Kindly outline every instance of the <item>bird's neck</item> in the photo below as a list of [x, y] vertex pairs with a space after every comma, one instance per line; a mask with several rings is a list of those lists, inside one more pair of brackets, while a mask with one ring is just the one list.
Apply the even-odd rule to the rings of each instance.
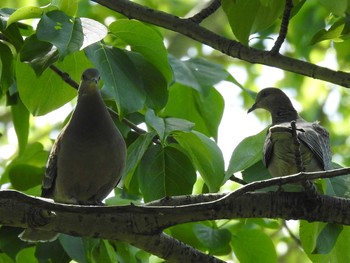
[[[102, 98], [99, 93], [94, 94], [90, 94], [85, 96], [81, 96], [78, 98], [78, 102], [76, 107], [73, 113], [72, 120], [76, 118], [79, 120], [79, 126], [82, 130], [87, 129], [93, 129], [101, 126], [97, 124], [106, 123], [105, 116], [109, 117], [104, 103]], [[77, 117], [79, 114], [79, 119]]]
[[271, 114], [272, 116], [272, 125], [274, 125], [286, 122], [290, 122], [299, 118], [297, 111], [293, 108], [287, 107], [279, 107], [278, 110]]

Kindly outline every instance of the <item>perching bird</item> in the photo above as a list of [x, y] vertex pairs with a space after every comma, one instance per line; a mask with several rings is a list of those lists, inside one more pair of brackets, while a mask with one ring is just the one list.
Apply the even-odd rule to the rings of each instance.
[[[312, 123], [306, 121], [300, 117], [294, 108], [290, 100], [284, 92], [276, 88], [267, 88], [260, 91], [257, 95], [256, 100], [252, 107], [248, 111], [248, 113], [259, 108], [265, 109], [271, 113], [272, 120], [272, 124], [268, 130], [263, 149], [263, 162], [273, 177], [284, 176], [299, 173], [301, 169], [308, 172], [313, 171], [331, 170], [331, 151], [328, 131], [316, 122]], [[297, 146], [293, 137], [291, 124], [292, 120], [296, 122], [296, 131], [297, 137], [300, 142], [301, 166], [299, 164], [296, 156]]]
[[[126, 154], [126, 147], [122, 136], [114, 123], [105, 106], [98, 87], [99, 73], [96, 69], [87, 69], [83, 73], [78, 91], [78, 96], [77, 105], [70, 120], [60, 133], [53, 146], [50, 154], [45, 175], [42, 184], [42, 197], [51, 198], [56, 202], [72, 204], [85, 204], [83, 205], [101, 204], [103, 199], [110, 193], [120, 180], [125, 166]], [[31, 229], [26, 229], [19, 236], [22, 240], [35, 242], [36, 241], [52, 241], [56, 239], [58, 234], [53, 232]]]

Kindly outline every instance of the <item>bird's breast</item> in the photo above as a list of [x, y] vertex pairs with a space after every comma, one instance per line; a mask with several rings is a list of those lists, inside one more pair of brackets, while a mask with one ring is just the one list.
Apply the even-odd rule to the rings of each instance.
[[55, 186], [55, 191], [56, 199], [62, 202], [67, 202], [90, 203], [95, 201], [100, 201], [110, 193], [120, 179], [125, 165], [125, 144], [122, 137], [119, 132], [115, 127], [101, 127], [100, 125], [99, 129], [85, 130], [80, 130], [69, 135], [70, 130], [68, 128], [62, 139], [60, 146], [60, 154], [57, 163], [57, 176]]
[[[307, 171], [317, 171], [322, 170], [319, 166], [315, 156], [309, 148], [300, 140], [300, 148], [294, 141], [294, 139], [291, 133], [283, 132], [276, 132], [271, 135], [270, 139], [272, 144], [272, 149], [271, 158], [268, 167], [270, 173], [273, 177], [284, 176], [299, 173], [301, 168]], [[297, 164], [301, 161], [301, 165]]]

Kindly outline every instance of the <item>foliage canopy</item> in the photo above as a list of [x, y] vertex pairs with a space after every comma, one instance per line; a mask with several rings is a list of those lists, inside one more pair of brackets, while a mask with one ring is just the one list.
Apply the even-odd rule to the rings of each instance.
[[[102, 93], [109, 108], [118, 113], [115, 123], [122, 132], [128, 146], [128, 161], [121, 189], [116, 188], [113, 196], [105, 201], [109, 205], [139, 204], [171, 196], [234, 191], [240, 183], [229, 180], [232, 175], [242, 172], [242, 178], [247, 182], [270, 178], [260, 159], [265, 131], [254, 130], [248, 135], [239, 131], [251, 118], [241, 116], [232, 120], [230, 137], [221, 138], [219, 128], [225, 111], [234, 103], [245, 109], [252, 104], [255, 92], [267, 83], [284, 89], [302, 105], [302, 115], [308, 120], [318, 120], [330, 131], [335, 162], [348, 167], [350, 162], [348, 102], [350, 98], [349, 87], [350, 51], [349, 46], [349, 4], [347, 0], [296, 0], [290, 1], [264, 0], [180, 1], [164, 1], [142, 0], [135, 1], [73, 0], [3, 0], [0, 5], [0, 121], [1, 136], [0, 167], [2, 188], [7, 188], [38, 196], [50, 145], [51, 130], [59, 130], [62, 126], [57, 123], [49, 127], [39, 127], [35, 120], [69, 103], [76, 95], [74, 87], [84, 69], [95, 66], [101, 73]], [[317, 222], [313, 223], [288, 224], [280, 219], [248, 218], [240, 219], [193, 222], [173, 226], [165, 230], [168, 235], [220, 259], [244, 262], [293, 262], [310, 260], [314, 262], [349, 262], [350, 252], [347, 248], [350, 232], [347, 226]], [[1, 226], [0, 231], [0, 262], [136, 262], [162, 262], [158, 258], [126, 242], [63, 235], [53, 243], [28, 245], [17, 239], [20, 228]], [[320, 180], [320, 187], [330, 196], [349, 197], [349, 179], [339, 178]], [[241, 141], [233, 151], [230, 162], [225, 164], [223, 150], [217, 145], [222, 140]], [[223, 96], [223, 86], [239, 96], [232, 103]], [[16, 151], [10, 151], [11, 133], [13, 127], [17, 138]], [[267, 115], [258, 114], [264, 128], [268, 122]], [[279, 77], [265, 65], [280, 68]]]

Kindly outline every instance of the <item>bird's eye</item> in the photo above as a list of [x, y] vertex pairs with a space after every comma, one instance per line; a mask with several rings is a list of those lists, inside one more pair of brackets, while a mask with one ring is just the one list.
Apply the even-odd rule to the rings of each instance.
[[266, 97], [268, 95], [266, 91], [263, 91], [261, 95], [262, 97]]

